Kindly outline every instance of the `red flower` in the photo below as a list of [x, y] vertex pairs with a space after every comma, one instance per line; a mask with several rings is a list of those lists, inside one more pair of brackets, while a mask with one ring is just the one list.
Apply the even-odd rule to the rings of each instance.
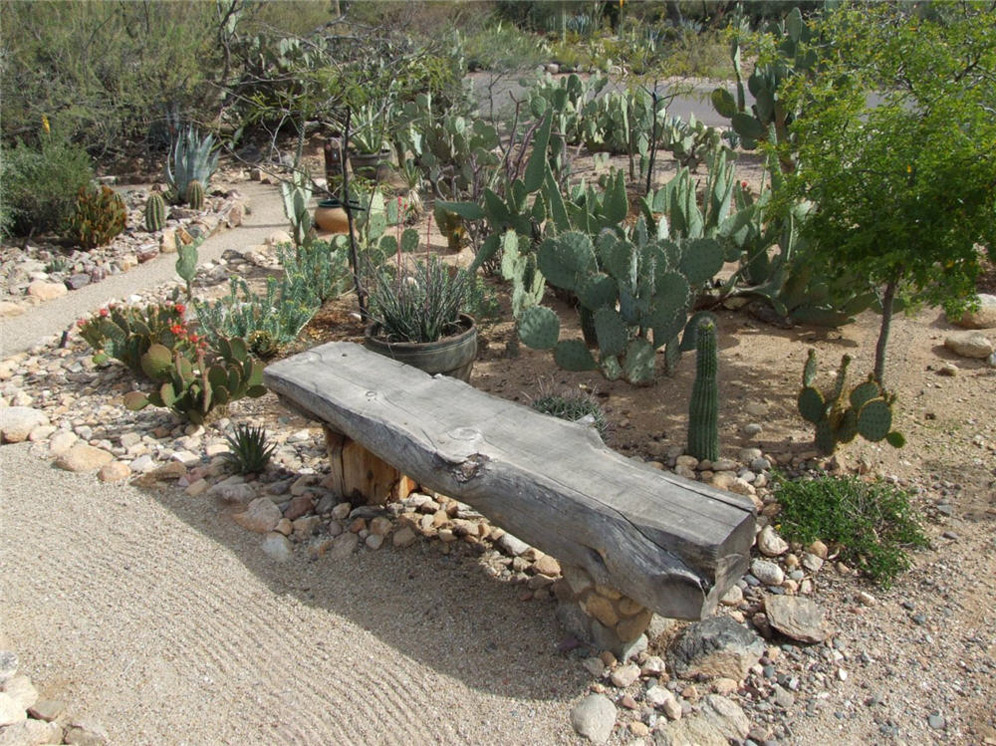
[[175, 335], [181, 335], [185, 330], [183, 325], [177, 323], [170, 326], [170, 331]]
[[102, 317], [106, 317], [110, 314], [107, 308], [101, 308], [99, 311], [99, 315]]
[[182, 316], [185, 312], [185, 306], [182, 304], [178, 303], [174, 305], [175, 312]]
[[741, 182], [741, 186], [743, 189], [747, 189], [749, 185], [748, 186], [748, 182], [744, 181]]
[[87, 322], [86, 321], [86, 320], [81, 318], [76, 321], [76, 323], [77, 327], [81, 328], [85, 326]]

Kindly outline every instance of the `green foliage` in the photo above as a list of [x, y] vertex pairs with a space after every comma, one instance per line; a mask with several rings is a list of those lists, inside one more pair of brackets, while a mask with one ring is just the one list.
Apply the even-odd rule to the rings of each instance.
[[152, 193], [148, 198], [145, 209], [145, 227], [148, 232], [155, 232], [160, 230], [164, 227], [165, 221], [165, 202], [161, 194], [157, 193]]
[[370, 294], [372, 318], [379, 327], [380, 333], [391, 342], [433, 342], [452, 333], [459, 328], [459, 316], [464, 307], [468, 284], [468, 275], [462, 271], [454, 271], [433, 255], [428, 260], [418, 262], [412, 272], [382, 270], [378, 273]]
[[304, 246], [308, 241], [312, 226], [312, 219], [309, 205], [312, 194], [311, 180], [309, 175], [306, 171], [294, 170], [290, 182], [281, 181], [280, 186], [285, 214], [291, 224], [293, 241], [296, 246]]
[[[203, 203], [203, 187], [209, 184], [211, 178], [217, 167], [219, 154], [215, 148], [215, 137], [210, 133], [201, 138], [195, 126], [189, 125], [180, 134], [173, 144], [165, 166], [165, 177], [174, 199], [177, 203], [188, 202], [193, 209], [201, 209], [190, 202], [192, 198], [197, 199], [199, 191], [201, 207]], [[189, 193], [192, 182], [198, 182], [201, 189], [195, 188], [193, 194]]]
[[521, 32], [514, 24], [498, 22], [461, 38], [461, 51], [469, 71], [486, 70], [496, 73], [506, 73], [530, 68], [543, 63], [547, 57], [548, 51], [545, 44], [535, 36]]
[[124, 231], [127, 221], [127, 212], [123, 199], [108, 186], [103, 185], [98, 187], [83, 187], [78, 193], [74, 212], [68, 223], [68, 233], [85, 251], [108, 244], [112, 239]]
[[146, 377], [140, 361], [151, 345], [158, 344], [170, 349], [187, 349], [198, 344], [199, 338], [189, 328], [184, 318], [186, 309], [181, 303], [151, 304], [145, 307], [113, 305], [100, 311], [87, 319], [81, 319], [77, 323], [80, 335], [94, 351], [93, 362], [98, 365], [106, 365], [111, 358], [122, 362], [137, 378]]
[[198, 260], [198, 249], [204, 238], [199, 236], [189, 243], [184, 243], [178, 232], [175, 236], [175, 244], [178, 256], [175, 266], [176, 273], [185, 281], [187, 298], [191, 300], [193, 296], [192, 283], [196, 275]]
[[561, 393], [549, 393], [543, 394], [530, 402], [530, 406], [537, 411], [572, 422], [576, 422], [589, 417], [592, 424], [603, 438], [606, 434], [607, 422], [603, 409], [594, 397], [586, 391], [568, 391]]
[[309, 243], [295, 246], [277, 245], [278, 258], [285, 271], [285, 276], [290, 284], [295, 287], [301, 286], [304, 291], [292, 291], [290, 295], [304, 296], [309, 293], [314, 295], [320, 305], [326, 301], [338, 297], [346, 288], [349, 282], [349, 274], [345, 248], [335, 246], [328, 241], [316, 240]]
[[698, 459], [714, 461], [719, 458], [719, 442], [718, 419], [719, 394], [717, 377], [718, 361], [715, 320], [706, 319], [699, 322], [696, 327], [696, 373], [689, 406], [688, 443], [687, 453]]
[[891, 430], [892, 412], [895, 396], [885, 391], [872, 375], [864, 382], [850, 390], [846, 390], [846, 374], [851, 358], [843, 355], [833, 386], [820, 390], [814, 385], [816, 374], [816, 351], [810, 349], [803, 374], [803, 386], [798, 397], [797, 406], [802, 417], [816, 426], [815, 444], [820, 453], [830, 456], [835, 450], [838, 443], [848, 443], [858, 435], [872, 442], [885, 440], [894, 447], [902, 447], [906, 440], [900, 433]]
[[223, 454], [224, 458], [234, 469], [236, 473], [244, 475], [262, 473], [266, 468], [272, 455], [276, 449], [276, 444], [268, 443], [266, 431], [262, 426], [256, 427], [244, 424], [236, 426], [234, 433], [225, 436], [231, 450]]
[[991, 248], [996, 244], [996, 102], [996, 8], [970, 3], [941, 18], [912, 13], [907, 5], [890, 3], [861, 7], [843, 6], [828, 16], [818, 28], [825, 45], [815, 47], [822, 67], [814, 81], [788, 81], [785, 102], [801, 110], [791, 129], [798, 140], [799, 172], [788, 182], [789, 194], [814, 201], [815, 208], [803, 230], [816, 246], [812, 262], [830, 277], [840, 277], [844, 270], [883, 286], [883, 321], [874, 371], [881, 381], [894, 296], [908, 305], [941, 303], [954, 312], [973, 296], [980, 258], [977, 244]]
[[4, 148], [2, 168], [3, 207], [8, 217], [9, 231], [15, 235], [63, 230], [73, 215], [79, 191], [90, 186], [92, 179], [91, 161], [85, 150], [54, 135], [42, 133], [39, 148], [33, 148], [19, 141], [14, 148]]
[[141, 357], [142, 370], [156, 384], [149, 392], [133, 391], [125, 395], [124, 402], [128, 409], [138, 411], [149, 405], [164, 407], [195, 424], [202, 424], [215, 409], [247, 396], [255, 398], [267, 393], [263, 383], [263, 365], [250, 356], [245, 342], [240, 339], [216, 338], [209, 349], [199, 344], [193, 352], [177, 349], [172, 350], [160, 344], [153, 344]]
[[782, 508], [777, 517], [779, 530], [786, 539], [807, 545], [818, 539], [839, 547], [840, 559], [858, 568], [874, 581], [888, 588], [896, 577], [912, 565], [906, 548], [928, 546], [928, 540], [921, 530], [919, 518], [911, 505], [911, 495], [901, 489], [879, 482], [864, 482], [855, 477], [836, 477], [824, 476], [813, 480], [790, 481], [780, 478], [776, 481], [775, 495]]

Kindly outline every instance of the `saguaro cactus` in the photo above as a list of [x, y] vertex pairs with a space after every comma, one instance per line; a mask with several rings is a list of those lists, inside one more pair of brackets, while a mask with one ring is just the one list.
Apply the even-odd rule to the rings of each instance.
[[719, 455], [718, 416], [718, 383], [717, 379], [718, 363], [715, 322], [710, 319], [704, 319], [698, 324], [696, 339], [697, 358], [696, 363], [696, 374], [689, 406], [689, 416], [687, 452], [699, 460], [717, 460]]

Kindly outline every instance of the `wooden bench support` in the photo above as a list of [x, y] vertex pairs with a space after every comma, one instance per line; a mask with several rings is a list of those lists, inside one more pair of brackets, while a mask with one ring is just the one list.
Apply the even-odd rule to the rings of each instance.
[[[489, 395], [455, 379], [430, 375], [350, 343], [330, 343], [272, 364], [264, 372], [266, 385], [294, 408], [326, 424], [426, 488], [470, 504], [498, 526], [558, 559], [562, 565], [582, 568], [596, 586], [613, 589], [651, 611], [673, 618], [699, 619], [713, 611], [721, 595], [745, 572], [754, 535], [754, 507], [747, 499], [637, 463], [605, 447], [593, 429], [556, 419], [524, 406]], [[386, 485], [387, 478], [368, 468], [359, 476]], [[601, 601], [592, 600], [586, 607], [598, 611]]]
[[333, 483], [332, 490], [350, 500], [373, 504], [382, 504], [390, 500], [400, 500], [405, 498], [418, 486], [415, 482], [353, 440], [325, 425], [324, 430]]

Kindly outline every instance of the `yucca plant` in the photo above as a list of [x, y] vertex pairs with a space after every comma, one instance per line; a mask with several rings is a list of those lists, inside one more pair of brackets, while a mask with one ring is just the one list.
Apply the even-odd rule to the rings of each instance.
[[266, 430], [261, 426], [257, 427], [241, 424], [236, 427], [235, 432], [226, 436], [231, 451], [224, 454], [226, 461], [233, 466], [238, 474], [251, 474], [263, 472], [276, 448], [276, 444], [268, 444]]

